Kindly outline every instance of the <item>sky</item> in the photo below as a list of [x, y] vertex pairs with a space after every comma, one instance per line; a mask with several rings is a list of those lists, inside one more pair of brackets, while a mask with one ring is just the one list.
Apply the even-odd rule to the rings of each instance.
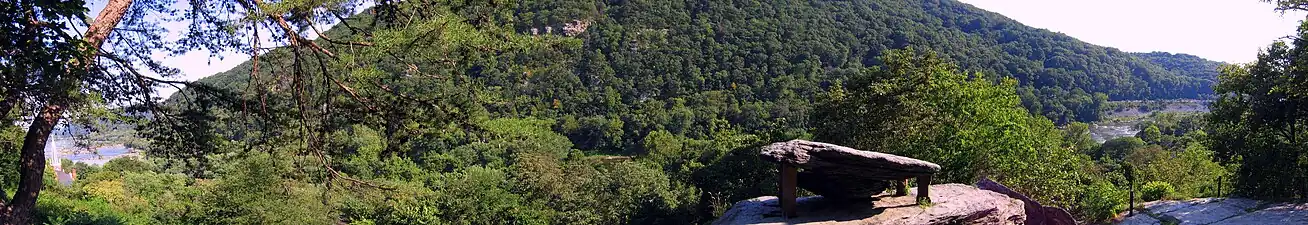
[[[152, 56], [164, 65], [179, 69], [181, 73], [179, 76], [165, 78], [169, 80], [194, 81], [208, 76], [227, 71], [250, 59], [249, 51], [231, 52], [223, 52], [216, 55], [204, 50], [197, 50], [178, 55], [168, 52], [158, 51]], [[181, 32], [186, 30], [186, 24], [182, 22], [166, 22], [161, 26], [172, 32], [164, 38], [171, 40], [176, 40], [180, 38]], [[88, 0], [86, 3], [90, 12], [89, 16], [93, 19], [103, 8], [109, 0]], [[167, 97], [176, 92], [177, 88], [169, 87], [156, 88], [157, 96]], [[185, 9], [191, 3], [187, 0], [176, 0], [171, 8], [178, 10]], [[271, 46], [280, 45], [267, 37], [259, 45], [264, 46]], [[317, 34], [306, 30], [303, 34], [310, 39], [317, 39]], [[318, 24], [318, 29], [324, 31], [331, 28], [333, 24]], [[357, 9], [370, 7], [371, 3], [366, 2]], [[152, 74], [149, 70], [142, 73]]]
[[1305, 14], [1300, 12], [1282, 14], [1273, 10], [1274, 5], [1256, 0], [959, 0], [986, 10], [999, 13], [1029, 26], [1060, 32], [1092, 44], [1116, 48], [1131, 52], [1144, 52], [1159, 51], [1191, 54], [1212, 60], [1234, 63], [1254, 62], [1259, 50], [1279, 38], [1292, 35]]
[[[1258, 51], [1275, 40], [1293, 34], [1299, 22], [1306, 14], [1297, 12], [1284, 15], [1274, 11], [1271, 4], [1255, 0], [960, 0], [983, 9], [999, 13], [1029, 26], [1060, 32], [1093, 44], [1134, 52], [1160, 51], [1190, 54], [1213, 60], [1236, 63], [1253, 61]], [[212, 58], [208, 52], [200, 51], [181, 55], [159, 54], [155, 55], [167, 65], [181, 69], [184, 75], [171, 79], [184, 80], [194, 80], [231, 69], [249, 58], [247, 54], [231, 52], [222, 54], [222, 58]], [[89, 0], [92, 12], [98, 12], [107, 0]], [[165, 97], [172, 90], [160, 90]], [[180, 30], [181, 26], [174, 26], [171, 30]]]

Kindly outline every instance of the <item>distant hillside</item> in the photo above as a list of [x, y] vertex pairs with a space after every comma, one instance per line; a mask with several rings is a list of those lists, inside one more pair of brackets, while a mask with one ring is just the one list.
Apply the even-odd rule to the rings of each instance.
[[1203, 79], [1205, 81], [1199, 83], [1209, 85], [1200, 89], [1200, 95], [1212, 95], [1211, 85], [1216, 83], [1218, 74], [1218, 69], [1225, 63], [1208, 60], [1197, 56], [1186, 54], [1174, 54], [1163, 52], [1152, 52], [1148, 53], [1133, 53], [1136, 57], [1144, 59], [1156, 64], [1173, 73], [1195, 78]]
[[[915, 46], [940, 52], [968, 70], [1019, 80], [1019, 92], [1027, 108], [1059, 123], [1098, 120], [1101, 105], [1108, 100], [1200, 98], [1211, 94], [1217, 62], [1183, 54], [1122, 52], [1118, 49], [1092, 45], [1060, 33], [1027, 26], [1004, 16], [952, 0], [760, 1], [621, 1], [529, 0], [520, 2], [514, 14], [521, 33], [562, 34], [566, 24], [582, 21], [589, 25], [575, 37], [584, 40], [581, 49], [562, 53], [559, 62], [571, 65], [571, 69], [529, 78], [500, 74], [483, 74], [474, 77], [489, 86], [502, 86], [530, 79], [534, 85], [501, 89], [503, 96], [523, 97], [538, 102], [561, 101], [564, 112], [584, 117], [616, 112], [605, 99], [619, 99], [625, 109], [647, 100], [712, 99], [724, 94], [737, 109], [707, 112], [735, 123], [747, 123], [754, 118], [779, 122], [759, 128], [806, 127], [808, 102], [834, 82], [880, 64], [876, 57], [886, 50]], [[249, 63], [201, 81], [225, 87], [243, 87]]]

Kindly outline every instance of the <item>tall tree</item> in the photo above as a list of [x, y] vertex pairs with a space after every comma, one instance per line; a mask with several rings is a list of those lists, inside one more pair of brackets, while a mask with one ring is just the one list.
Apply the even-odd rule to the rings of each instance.
[[[1237, 191], [1252, 197], [1275, 199], [1308, 198], [1308, 157], [1308, 147], [1303, 140], [1307, 135], [1303, 118], [1308, 113], [1308, 22], [1299, 26], [1298, 33], [1284, 41], [1277, 41], [1259, 53], [1257, 62], [1223, 67], [1219, 76], [1219, 82], [1215, 89], [1219, 97], [1210, 107], [1212, 111], [1208, 117], [1209, 146], [1221, 160], [1242, 163], [1236, 174]], [[1277, 11], [1308, 10], [1308, 1], [1294, 0], [1269, 1], [1277, 5]]]
[[981, 177], [989, 177], [1010, 185], [1018, 191], [1036, 196], [1039, 200], [1058, 204], [1091, 215], [1081, 215], [1086, 219], [1100, 220], [1113, 213], [1109, 210], [1090, 210], [1092, 199], [1112, 198], [1110, 192], [1098, 192], [1090, 186], [1104, 182], [1088, 174], [1089, 158], [1078, 154], [1076, 147], [1063, 145], [1064, 134], [1047, 119], [1031, 115], [1023, 108], [1014, 90], [1015, 84], [1011, 79], [996, 83], [983, 75], [964, 73], [932, 53], [907, 49], [890, 51], [880, 59], [886, 63], [885, 68], [865, 71], [843, 87], [836, 86], [816, 108], [814, 133], [817, 139], [860, 149], [903, 155], [939, 163], [944, 169], [937, 176], [944, 182], [972, 182]]
[[[1, 46], [0, 64], [4, 65], [0, 88], [0, 109], [9, 123], [31, 119], [20, 150], [19, 181], [13, 198], [7, 201], [0, 200], [0, 221], [6, 224], [29, 224], [42, 184], [45, 163], [44, 150], [52, 132], [65, 118], [97, 105], [113, 107], [144, 106], [152, 108], [156, 99], [152, 95], [155, 87], [161, 85], [184, 85], [188, 83], [159, 79], [178, 74], [178, 70], [163, 65], [153, 59], [153, 55], [161, 51], [179, 53], [195, 50], [207, 50], [215, 54], [228, 51], [248, 49], [255, 56], [261, 52], [259, 44], [267, 41], [258, 33], [263, 32], [285, 41], [272, 43], [291, 46], [330, 56], [334, 54], [308, 38], [311, 34], [303, 32], [319, 23], [332, 23], [352, 14], [359, 1], [347, 0], [302, 1], [267, 3], [258, 0], [190, 1], [190, 8], [177, 15], [172, 0], [109, 0], [92, 21], [85, 1], [57, 1], [19, 0], [0, 7], [4, 20], [0, 22]], [[167, 31], [158, 24], [175, 20], [190, 22], [179, 40], [163, 40]], [[323, 40], [329, 37], [314, 33]], [[76, 33], [82, 27], [86, 32]]]
[[[66, 110], [78, 103], [81, 86], [90, 73], [98, 73], [97, 56], [102, 46], [127, 13], [132, 4], [132, 0], [110, 0], [95, 19], [88, 27], [80, 42], [63, 35], [56, 34], [55, 40], [47, 40], [39, 35], [29, 35], [30, 39], [21, 41], [47, 41], [76, 43], [76, 49], [56, 58], [63, 59], [62, 68], [42, 68], [35, 70], [21, 71], [27, 74], [6, 73], [7, 76], [33, 76], [40, 80], [35, 90], [29, 89], [29, 93], [21, 93], [25, 82], [6, 85], [6, 99], [11, 101], [3, 106], [6, 111], [16, 103], [9, 99], [18, 99], [10, 96], [34, 96], [40, 99], [40, 105], [29, 127], [20, 150], [20, 180], [15, 194], [11, 201], [5, 203], [0, 220], [10, 224], [31, 224], [30, 216], [34, 211], [38, 195], [43, 186], [42, 182], [45, 165], [44, 150], [51, 132], [64, 116]], [[20, 25], [26, 34], [43, 33], [64, 33], [63, 26], [48, 25], [52, 23], [64, 23], [59, 19], [80, 18], [79, 8], [84, 6], [46, 1], [21, 1], [14, 5], [19, 6], [20, 18], [27, 20], [24, 25]], [[18, 63], [37, 63], [32, 60], [22, 60]], [[37, 66], [23, 65], [15, 65], [19, 67], [33, 68]], [[32, 46], [45, 50], [47, 46]], [[7, 82], [23, 78], [8, 78]], [[19, 55], [16, 57], [24, 57], [30, 55]], [[30, 93], [36, 90], [41, 93]]]

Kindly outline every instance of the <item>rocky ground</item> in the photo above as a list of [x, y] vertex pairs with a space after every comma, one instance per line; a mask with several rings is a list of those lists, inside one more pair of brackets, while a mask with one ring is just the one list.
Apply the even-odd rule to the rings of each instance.
[[962, 184], [940, 184], [931, 186], [930, 195], [934, 204], [927, 206], [918, 206], [914, 197], [916, 193], [905, 196], [878, 195], [871, 199], [859, 201], [828, 199], [818, 196], [805, 197], [798, 200], [798, 215], [794, 218], [782, 218], [776, 196], [766, 196], [739, 202], [712, 224], [913, 224], [1023, 224], [1026, 219], [1022, 201], [997, 193]]
[[1194, 224], [1233, 225], [1238, 224], [1308, 224], [1308, 203], [1293, 204], [1289, 203], [1270, 203], [1247, 199], [1237, 198], [1203, 198], [1181, 201], [1155, 201], [1142, 204], [1143, 210], [1138, 210], [1134, 216], [1123, 216], [1117, 224], [1126, 225], [1179, 224], [1183, 225]]

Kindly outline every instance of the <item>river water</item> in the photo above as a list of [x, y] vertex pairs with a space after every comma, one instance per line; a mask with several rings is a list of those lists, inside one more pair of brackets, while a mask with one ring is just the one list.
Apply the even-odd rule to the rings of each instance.
[[[1092, 138], [1098, 143], [1102, 143], [1117, 138], [1135, 136], [1140, 130], [1136, 128], [1136, 125], [1149, 119], [1149, 115], [1153, 113], [1164, 112], [1187, 113], [1205, 113], [1209, 111], [1208, 107], [1208, 101], [1198, 100], [1172, 100], [1170, 101], [1165, 101], [1167, 105], [1162, 110], [1152, 111], [1145, 111], [1138, 108], [1132, 108], [1107, 112], [1103, 121], [1095, 122], [1090, 124], [1090, 130]], [[1147, 101], [1120, 101], [1123, 102], [1149, 102]]]
[[1134, 127], [1135, 123], [1108, 123], [1102, 124], [1098, 123], [1094, 123], [1089, 126], [1091, 135], [1094, 141], [1101, 144], [1109, 140], [1117, 138], [1133, 136], [1140, 131]]
[[67, 138], [52, 137], [45, 149], [45, 153], [47, 160], [52, 166], [60, 166], [62, 159], [68, 159], [74, 162], [80, 162], [95, 165], [102, 165], [109, 160], [119, 157], [128, 155], [133, 151], [122, 144], [96, 147], [94, 151], [86, 149], [82, 149], [76, 145], [73, 139]]

